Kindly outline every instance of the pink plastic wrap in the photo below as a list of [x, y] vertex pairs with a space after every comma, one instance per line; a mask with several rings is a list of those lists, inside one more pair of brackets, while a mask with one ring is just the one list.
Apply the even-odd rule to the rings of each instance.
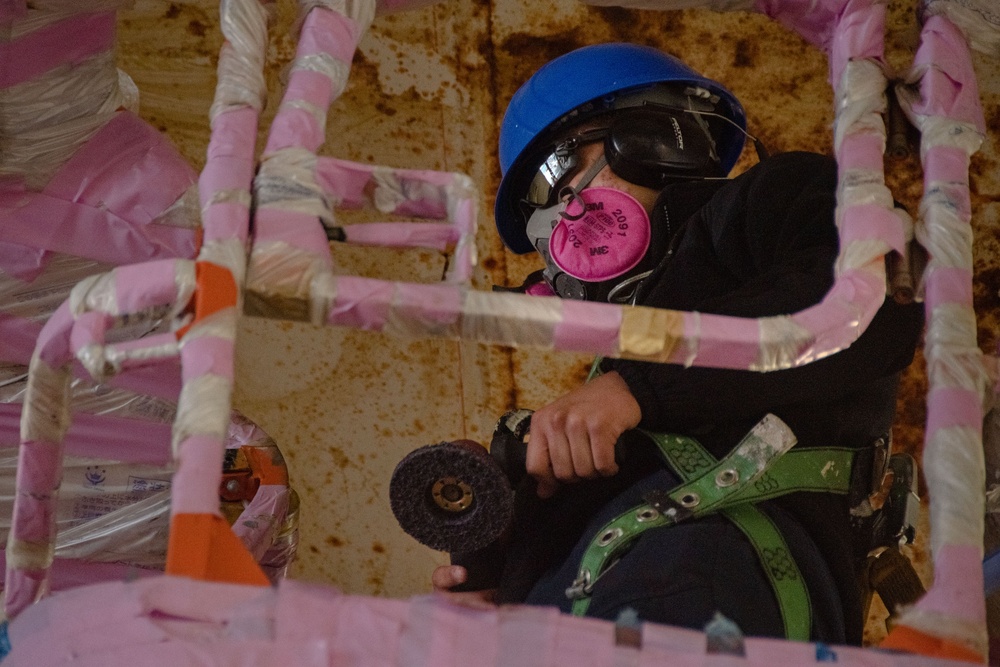
[[233, 238], [244, 244], [249, 236], [249, 196], [245, 202], [216, 201], [215, 197], [228, 193], [249, 193], [254, 171], [254, 156], [253, 151], [259, 112], [250, 107], [239, 107], [220, 114], [216, 117], [208, 150], [206, 164], [199, 178], [199, 192], [202, 204], [206, 243]]
[[[13, 361], [27, 362], [27, 341], [37, 336], [31, 381], [20, 405], [0, 405], [1, 412], [14, 422], [21, 411], [21, 442], [8, 543], [6, 598], [11, 610], [20, 609], [45, 591], [54, 551], [60, 551], [56, 532], [72, 537], [78, 526], [60, 526], [58, 519], [64, 445], [73, 453], [89, 456], [88, 483], [107, 484], [112, 456], [158, 464], [173, 463], [172, 445], [182, 460], [179, 474], [167, 468], [160, 480], [187, 502], [203, 498], [202, 511], [218, 514], [220, 465], [225, 444], [229, 393], [218, 383], [231, 384], [235, 317], [217, 311], [197, 322], [179, 344], [175, 334], [161, 334], [133, 340], [143, 333], [132, 324], [148, 318], [169, 320], [186, 310], [194, 288], [194, 264], [172, 258], [194, 256], [198, 237], [197, 208], [186, 201], [194, 183], [194, 172], [160, 133], [127, 111], [100, 117], [89, 135], [83, 135], [41, 190], [24, 187], [31, 179], [5, 178], [0, 189], [1, 290], [13, 290], [15, 297], [35, 289], [50, 300], [0, 300], [3, 326], [21, 349], [5, 350]], [[203, 184], [209, 258], [242, 274], [241, 242], [247, 237], [256, 112], [235, 108], [223, 98]], [[108, 54], [114, 43], [114, 12], [105, 12], [98, 21], [84, 14], [36, 28], [14, 41], [0, 44], [7, 56], [1, 73], [34, 78], [52, 65], [84, 62], [105, 80], [117, 78]], [[177, 364], [161, 363], [180, 354], [184, 382], [175, 427], [108, 415], [108, 410], [71, 419], [69, 406], [60, 400], [71, 383], [70, 371], [84, 367], [95, 377], [157, 362], [154, 366], [112, 380], [126, 386], [156, 389], [175, 399], [180, 388]], [[294, 550], [295, 530], [288, 520], [288, 490], [278, 491], [270, 486], [248, 500], [240, 531], [276, 572], [285, 570]], [[110, 513], [90, 518], [102, 523], [101, 545], [115, 549]], [[62, 277], [71, 275], [53, 261], [65, 256], [76, 272], [65, 283], [40, 282], [47, 272]], [[197, 493], [186, 492], [190, 470], [198, 470]], [[33, 10], [62, 12], [73, 8], [48, 5]], [[159, 502], [156, 517], [163, 517], [172, 504]], [[72, 502], [76, 488], [70, 483], [62, 500]], [[18, 429], [0, 418], [0, 434]], [[70, 298], [55, 309], [73, 284], [77, 284]], [[12, 107], [22, 102], [16, 93], [10, 95]], [[85, 257], [106, 263], [83, 265]], [[218, 249], [232, 239], [236, 248]], [[113, 264], [128, 264], [104, 275]], [[25, 94], [27, 106], [39, 102]], [[132, 263], [163, 257], [159, 262]], [[169, 523], [158, 518], [161, 530]]]
[[8, 315], [0, 311], [0, 340], [4, 341], [0, 349], [0, 360], [7, 362], [16, 362], [26, 366], [29, 360], [37, 337], [41, 329], [41, 324]]
[[9, 21], [20, 18], [27, 11], [26, 0], [0, 0], [0, 24]]
[[[195, 253], [196, 229], [160, 224], [155, 218], [180, 198], [195, 181], [194, 172], [162, 135], [130, 113], [122, 111], [116, 115], [62, 167], [41, 193], [10, 187], [0, 188], [0, 241], [118, 264], [168, 257], [192, 257]], [[151, 178], [161, 184], [156, 188], [144, 187]]]
[[350, 225], [345, 230], [346, 241], [353, 244], [410, 247], [420, 247], [431, 248], [443, 251], [458, 240], [458, 232], [449, 225], [430, 223], [367, 223]]
[[934, 582], [927, 594], [899, 618], [899, 628], [912, 628], [928, 636], [943, 638], [985, 656], [988, 652], [983, 564], [985, 466], [983, 448], [983, 394], [989, 378], [977, 340], [977, 327], [972, 295], [971, 209], [968, 176], [971, 154], [978, 149], [985, 132], [975, 73], [964, 36], [946, 17], [932, 16], [925, 22], [910, 78], [920, 83], [920, 95], [901, 95], [901, 103], [909, 118], [921, 131], [921, 155], [924, 166], [924, 192], [920, 238], [931, 258], [925, 272], [927, 329], [924, 352], [929, 382], [927, 423], [923, 452], [924, 472], [932, 501], [930, 519]]
[[[9, 609], [18, 609], [31, 602], [42, 592], [56, 541], [56, 509], [65, 436], [69, 422], [69, 407], [64, 403], [70, 380], [69, 365], [73, 357], [71, 341], [79, 341], [85, 335], [103, 339], [103, 328], [109, 317], [123, 314], [113, 307], [101, 311], [86, 303], [81, 304], [79, 321], [65, 301], [43, 327], [32, 363], [33, 382], [29, 383], [25, 402], [17, 476], [17, 487], [7, 547], [8, 568], [5, 589]], [[143, 292], [144, 285], [132, 284], [118, 292], [125, 301], [142, 309], [162, 305], [183, 290], [183, 282], [172, 275], [170, 282], [174, 290], [172, 294], [154, 291], [146, 292], [144, 297], [132, 296]], [[98, 290], [87, 295], [97, 303], [111, 306]], [[104, 283], [114, 289], [113, 272], [110, 281]], [[97, 329], [85, 326], [96, 323]]]
[[153, 577], [127, 583], [108, 583], [58, 593], [27, 610], [6, 628], [11, 650], [3, 663], [14, 667], [70, 665], [112, 667], [141, 663], [152, 667], [194, 664], [215, 667], [285, 664], [306, 667], [481, 665], [495, 667], [576, 667], [606, 665], [709, 667], [836, 664], [851, 667], [944, 667], [958, 663], [896, 653], [747, 637], [744, 656], [707, 654], [704, 633], [648, 623], [639, 627], [640, 646], [616, 642], [616, 626], [611, 622], [560, 614], [555, 608], [505, 607], [489, 611], [454, 606], [433, 595], [403, 601], [346, 595], [329, 588], [284, 580], [277, 588], [236, 586], [169, 577]]
[[[35, 78], [60, 65], [72, 65], [113, 48], [115, 39], [115, 25], [116, 17], [114, 12], [82, 13], [57, 23], [42, 28], [12, 42], [0, 42], [0, 88], [6, 88]], [[20, 11], [11, 10], [6, 18], [14, 18], [23, 13], [24, 3], [14, 3], [21, 4]], [[61, 48], [53, 49], [52, 44], [59, 44]], [[5, 11], [0, 8], [0, 20]]]
[[[149, 397], [106, 390], [97, 393], [77, 382], [74, 419], [67, 434], [67, 450], [55, 513], [57, 538], [50, 586], [54, 590], [121, 577], [131, 568], [162, 570], [165, 564], [170, 508], [170, 493], [174, 480], [170, 443], [175, 406], [163, 401], [151, 405]], [[275, 582], [286, 574], [297, 547], [297, 506], [287, 485], [264, 485], [235, 513], [231, 502], [227, 512], [233, 515], [234, 529]], [[8, 447], [8, 455], [0, 457], [0, 536], [6, 537], [15, 493], [16, 451], [21, 407], [19, 403], [0, 403], [0, 448]], [[255, 424], [236, 412], [231, 415], [226, 442], [227, 449], [246, 447], [262, 448], [280, 458], [275, 443]], [[119, 562], [117, 569], [108, 566]]]
[[[100, 416], [83, 413], [74, 415], [74, 420], [68, 432], [68, 452], [73, 455], [98, 459], [127, 460], [142, 463], [164, 465], [170, 460], [170, 422], [159, 423], [105, 414]], [[19, 438], [21, 403], [0, 403], [0, 447], [15, 448]]]
[[553, 331], [553, 338], [557, 348], [567, 350], [596, 351], [600, 354], [612, 353], [616, 349], [618, 333], [621, 326], [621, 310], [613, 307], [596, 309], [583, 307], [581, 302], [570, 300], [561, 302], [563, 317]]
[[48, 253], [42, 249], [28, 248], [17, 244], [5, 243], [0, 243], [0, 272], [5, 273], [11, 278], [26, 282], [30, 282], [37, 278], [44, 269]]
[[920, 0], [919, 11], [924, 21], [933, 16], [943, 16], [960, 29], [971, 48], [995, 57], [1000, 55], [1000, 12], [994, 0]]

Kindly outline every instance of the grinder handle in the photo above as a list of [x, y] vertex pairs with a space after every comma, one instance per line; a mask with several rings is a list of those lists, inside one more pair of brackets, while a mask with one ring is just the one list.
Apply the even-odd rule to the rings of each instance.
[[464, 583], [454, 586], [450, 590], [454, 592], [480, 591], [498, 588], [504, 562], [504, 552], [502, 541], [498, 539], [489, 545], [477, 551], [461, 553], [451, 552], [450, 557], [451, 564], [466, 567], [467, 579]]
[[[519, 409], [506, 412], [496, 426], [490, 445], [490, 454], [508, 479], [513, 489], [517, 489], [526, 475], [526, 462], [527, 444], [524, 439], [530, 431], [530, 421], [533, 410]], [[626, 449], [621, 438], [615, 444], [615, 460], [621, 466]]]

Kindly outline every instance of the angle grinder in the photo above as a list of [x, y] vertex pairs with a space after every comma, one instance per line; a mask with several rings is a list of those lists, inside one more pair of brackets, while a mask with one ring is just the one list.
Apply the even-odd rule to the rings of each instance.
[[513, 490], [525, 475], [526, 435], [530, 422], [531, 410], [515, 410], [505, 414], [498, 423], [489, 450], [473, 440], [456, 440], [420, 447], [403, 458], [395, 468], [390, 483], [390, 502], [393, 513], [403, 530], [427, 547], [452, 553], [466, 553], [484, 548], [503, 534], [513, 517]]
[[401, 528], [420, 543], [433, 549], [450, 553], [452, 562], [466, 567], [470, 578], [460, 589], [473, 590], [489, 587], [500, 573], [492, 565], [498, 562], [495, 552], [514, 518], [514, 490], [526, 475], [526, 436], [529, 429], [532, 410], [509, 411], [500, 419], [494, 432], [489, 450], [473, 440], [455, 440], [420, 447], [402, 459], [392, 474], [389, 491], [391, 509]]

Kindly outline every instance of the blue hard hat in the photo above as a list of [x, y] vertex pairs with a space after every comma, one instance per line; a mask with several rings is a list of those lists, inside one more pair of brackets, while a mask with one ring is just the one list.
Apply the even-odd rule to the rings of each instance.
[[738, 160], [743, 148], [746, 119], [742, 106], [732, 93], [716, 82], [700, 75], [678, 59], [654, 48], [624, 43], [608, 43], [583, 47], [552, 60], [537, 71], [513, 96], [504, 116], [500, 130], [499, 155], [502, 177], [495, 204], [495, 218], [498, 232], [508, 248], [519, 254], [531, 252], [533, 248], [525, 233], [525, 222], [518, 204], [545, 155], [538, 153], [557, 132], [614, 108], [615, 98], [664, 83], [683, 84], [705, 90], [717, 101], [715, 112], [731, 120], [733, 124], [723, 122], [710, 125], [722, 168], [727, 174]]

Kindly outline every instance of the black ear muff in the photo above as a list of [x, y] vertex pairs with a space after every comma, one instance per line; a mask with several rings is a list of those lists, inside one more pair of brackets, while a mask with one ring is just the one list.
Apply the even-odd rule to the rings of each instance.
[[615, 119], [605, 140], [605, 155], [613, 172], [627, 181], [658, 190], [672, 181], [721, 176], [721, 168], [711, 139], [702, 125], [691, 115], [681, 110], [640, 108], [619, 114]]

